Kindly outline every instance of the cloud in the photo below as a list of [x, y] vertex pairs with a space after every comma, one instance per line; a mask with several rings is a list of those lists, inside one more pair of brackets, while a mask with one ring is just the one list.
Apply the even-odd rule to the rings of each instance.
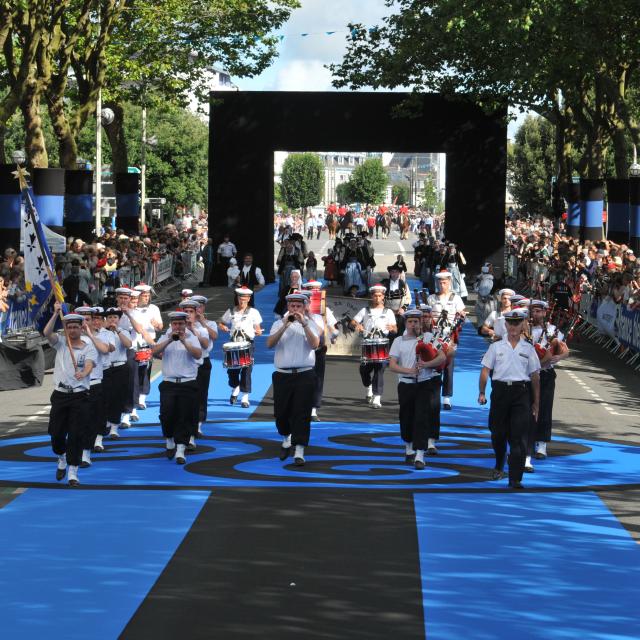
[[293, 60], [280, 67], [277, 73], [274, 83], [273, 90], [278, 91], [328, 91], [332, 89], [331, 83], [332, 77], [331, 73], [324, 65], [324, 63], [318, 60]]

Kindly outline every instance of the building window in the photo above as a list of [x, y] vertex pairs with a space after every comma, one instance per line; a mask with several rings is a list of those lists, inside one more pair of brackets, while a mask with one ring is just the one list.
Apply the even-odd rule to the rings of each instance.
[[349, 156], [349, 165], [354, 165], [355, 163], [355, 158], [353, 156]]
[[338, 163], [339, 165], [343, 165], [344, 163], [344, 157], [342, 156], [338, 156]]

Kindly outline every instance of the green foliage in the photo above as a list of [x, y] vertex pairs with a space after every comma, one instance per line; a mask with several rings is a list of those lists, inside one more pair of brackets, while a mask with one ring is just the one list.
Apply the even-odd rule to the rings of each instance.
[[283, 164], [281, 178], [282, 191], [286, 203], [289, 208], [296, 209], [305, 208], [317, 205], [322, 201], [324, 186], [324, 171], [322, 162], [319, 156], [313, 153], [290, 154], [285, 160]]
[[425, 180], [425, 182], [422, 197], [422, 206], [432, 212], [438, 212], [441, 205], [435, 180], [432, 175], [428, 175]]
[[409, 192], [409, 185], [402, 183], [397, 183], [392, 185], [392, 201], [399, 205], [409, 204], [410, 193]]
[[349, 204], [355, 201], [352, 194], [352, 187], [351, 183], [347, 181], [339, 183], [336, 188], [336, 198], [339, 204]]
[[555, 144], [553, 127], [544, 118], [528, 116], [516, 133], [514, 144], [509, 148], [508, 163], [508, 170], [511, 192], [517, 205], [527, 212], [536, 215], [549, 214], [551, 209], [550, 192], [552, 178], [555, 173]]
[[353, 201], [368, 204], [383, 202], [388, 179], [380, 158], [369, 158], [355, 168], [350, 179]]

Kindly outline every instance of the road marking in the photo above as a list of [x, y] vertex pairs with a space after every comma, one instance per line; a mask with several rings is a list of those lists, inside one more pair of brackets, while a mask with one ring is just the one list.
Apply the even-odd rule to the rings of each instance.
[[326, 247], [329, 245], [330, 241], [331, 240], [327, 240], [322, 246], [320, 250], [320, 254], [321, 256], [324, 252]]
[[150, 378], [150, 382], [152, 382], [158, 378], [162, 373], [162, 371], [158, 371]]
[[404, 253], [406, 252], [406, 250], [402, 243], [399, 241], [397, 241], [397, 245], [399, 246], [401, 252]]
[[583, 390], [590, 394], [593, 399], [600, 401], [600, 405], [611, 415], [625, 417], [635, 417], [639, 414], [632, 414], [616, 412], [608, 403], [602, 402], [602, 398], [574, 373], [571, 371], [565, 371], [572, 379], [575, 382], [581, 386]]
[[27, 424], [27, 422], [20, 422], [22, 423], [18, 423], [17, 426], [18, 427], [26, 426]]
[[7, 433], [12, 433], [18, 430], [17, 427], [15, 428], [9, 429], [8, 428]]

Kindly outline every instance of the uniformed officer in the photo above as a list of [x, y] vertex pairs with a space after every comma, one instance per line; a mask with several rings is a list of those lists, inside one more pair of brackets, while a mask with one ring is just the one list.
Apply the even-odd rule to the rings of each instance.
[[522, 337], [522, 326], [527, 314], [526, 310], [512, 310], [504, 315], [508, 334], [499, 341], [492, 343], [483, 358], [479, 384], [479, 404], [486, 404], [485, 390], [490, 374], [492, 379], [491, 402], [489, 417], [489, 425], [496, 462], [491, 479], [500, 479], [504, 477], [504, 467], [507, 441], [510, 447], [509, 462], [509, 487], [516, 489], [521, 489], [527, 446], [527, 441], [531, 414], [536, 420], [538, 415], [540, 384], [539, 377], [540, 363], [534, 347]]
[[99, 307], [90, 308], [83, 326], [83, 338], [91, 342], [97, 351], [97, 361], [90, 374], [89, 408], [88, 425], [84, 432], [82, 458], [80, 466], [84, 468], [91, 466], [91, 452], [95, 445], [98, 434], [102, 438], [106, 433], [106, 399], [104, 393], [103, 380], [105, 368], [109, 366], [111, 352], [115, 351], [115, 335], [104, 328], [103, 308]]
[[[447, 319], [451, 325], [456, 314], [465, 316], [465, 306], [461, 297], [452, 291], [452, 273], [445, 270], [434, 274], [438, 284], [439, 292], [429, 296], [427, 303], [431, 307], [435, 322], [440, 320], [442, 314], [445, 310]], [[446, 410], [452, 410], [453, 382], [454, 376], [456, 345], [451, 341], [447, 354], [447, 365], [443, 372], [442, 381], [442, 408]]]
[[137, 363], [135, 360], [135, 346], [134, 348], [135, 333], [129, 315], [134, 306], [132, 302], [132, 289], [128, 287], [120, 287], [115, 290], [117, 307], [122, 311], [118, 324], [119, 327], [128, 333], [132, 341], [132, 347], [127, 349], [126, 356], [126, 367], [127, 371], [126, 388], [126, 393], [124, 393], [124, 404], [122, 413], [119, 424], [120, 428], [125, 429], [131, 427], [131, 414], [134, 408], [133, 401], [133, 396], [134, 376], [137, 372]]
[[[397, 327], [394, 313], [389, 309], [385, 308], [385, 297], [386, 287], [380, 284], [376, 284], [369, 288], [371, 299], [369, 307], [364, 307], [355, 315], [350, 324], [366, 337], [375, 336], [391, 337], [397, 333]], [[375, 408], [380, 408], [384, 385], [384, 371], [388, 362], [378, 363], [361, 363], [359, 369], [363, 385], [367, 388], [366, 400]]]
[[175, 458], [178, 464], [186, 464], [186, 449], [191, 436], [197, 429], [199, 403], [197, 379], [198, 364], [202, 357], [202, 350], [198, 337], [187, 328], [187, 313], [183, 311], [175, 311], [168, 314], [170, 327], [163, 337], [153, 346], [153, 355], [162, 357], [162, 367], [163, 381], [159, 384], [160, 398], [160, 419], [168, 460]]
[[[218, 326], [216, 322], [212, 320], [208, 320], [205, 315], [206, 306], [208, 299], [202, 295], [192, 295], [191, 300], [197, 301], [198, 305], [196, 312], [196, 320], [202, 328], [206, 329], [209, 339], [209, 346], [203, 352], [203, 363], [198, 371], [204, 367], [202, 375], [207, 377], [201, 379], [201, 394], [206, 387], [207, 397], [212, 371], [210, 357], [214, 342], [218, 337]], [[207, 419], [208, 403], [208, 399], [206, 399], [200, 405], [200, 409], [197, 436], [204, 436], [201, 430], [203, 422]]]
[[480, 329], [480, 333], [492, 340], [501, 339], [506, 333], [506, 327], [504, 319], [504, 314], [511, 310], [511, 298], [516, 293], [511, 289], [505, 288], [498, 291], [499, 303], [499, 308], [491, 312], [485, 320]]
[[283, 317], [274, 322], [267, 340], [267, 348], [275, 349], [274, 360], [275, 371], [272, 376], [275, 420], [278, 431], [283, 438], [280, 453], [280, 459], [285, 461], [294, 446], [294, 460], [296, 465], [301, 466], [305, 464], [304, 451], [309, 442], [311, 411], [315, 386], [315, 350], [319, 345], [319, 328], [305, 315], [305, 306], [309, 301], [303, 293], [295, 293], [287, 296], [287, 310]]
[[420, 340], [426, 344], [430, 343], [433, 337], [431, 333], [422, 333], [422, 312], [418, 308], [404, 312], [406, 327], [405, 333], [394, 341], [390, 350], [390, 370], [398, 374], [398, 387], [399, 417], [401, 436], [405, 444], [405, 461], [414, 463], [416, 469], [421, 470], [425, 468], [424, 455], [427, 448], [435, 447], [435, 442], [438, 436], [439, 422], [436, 415], [439, 410], [440, 377], [436, 369], [446, 361], [446, 356], [442, 350], [433, 352], [434, 358], [427, 361], [418, 355], [416, 350]]
[[200, 305], [199, 302], [190, 298], [181, 301], [178, 306], [180, 310], [186, 312], [187, 316], [186, 321], [186, 328], [197, 337], [202, 352], [202, 356], [198, 361], [198, 367], [196, 381], [198, 389], [198, 419], [194, 425], [194, 429], [190, 436], [187, 448], [189, 450], [195, 450], [196, 446], [195, 441], [195, 437], [200, 428], [200, 424], [206, 420], [208, 404], [208, 393], [211, 370], [211, 364], [209, 355], [212, 344], [206, 327], [200, 323], [197, 317], [197, 311]]
[[[127, 355], [132, 345], [131, 335], [129, 331], [120, 327], [120, 320], [123, 314], [122, 309], [111, 307], [105, 310], [105, 328], [114, 334], [114, 350], [110, 354], [108, 368], [106, 364], [103, 376], [103, 392], [106, 404], [106, 429], [108, 437], [112, 439], [119, 438], [118, 428], [120, 424], [128, 392], [129, 370], [127, 366]], [[95, 452], [103, 452], [102, 436], [98, 433], [94, 448]]]
[[[310, 305], [307, 308], [307, 313], [313, 322], [314, 321], [320, 330], [320, 343], [315, 354], [315, 364], [314, 368], [316, 375], [316, 385], [311, 416], [311, 421], [320, 421], [317, 412], [322, 404], [326, 363], [326, 357], [328, 346], [326, 343], [327, 339], [333, 344], [339, 334], [337, 327], [337, 320], [330, 308], [325, 305], [325, 318], [320, 314], [311, 314]], [[304, 293], [310, 298], [314, 291], [319, 291], [323, 285], [320, 281], [313, 280], [303, 284]]]
[[69, 486], [78, 486], [78, 469], [81, 459], [84, 432], [87, 428], [89, 405], [90, 374], [98, 359], [95, 347], [89, 342], [82, 339], [83, 316], [78, 314], [66, 314], [63, 319], [67, 335], [67, 340], [53, 332], [61, 307], [57, 300], [54, 305], [55, 312], [43, 330], [43, 334], [56, 353], [53, 377], [54, 389], [50, 398], [51, 406], [48, 429], [53, 451], [58, 457], [56, 480], [62, 480], [67, 473]]
[[[230, 333], [231, 341], [248, 341], [251, 345], [251, 352], [253, 356], [255, 337], [262, 335], [263, 331], [261, 326], [262, 316], [256, 308], [251, 306], [253, 291], [247, 287], [242, 286], [235, 289], [236, 299], [236, 305], [226, 310], [219, 324], [219, 328], [226, 333]], [[252, 379], [251, 379], [253, 367], [249, 366], [241, 368], [227, 368], [228, 383], [232, 390], [229, 401], [231, 405], [235, 405], [242, 391], [241, 406], [249, 409]]]
[[[536, 459], [543, 460], [547, 455], [547, 443], [551, 441], [552, 429], [552, 419], [556, 374], [554, 366], [569, 356], [570, 352], [565, 340], [564, 334], [554, 325], [545, 321], [545, 314], [549, 306], [545, 301], [534, 299], [530, 303], [531, 327], [531, 336], [534, 346], [538, 352], [541, 366], [540, 375], [540, 404], [538, 417], [533, 426], [527, 458], [524, 470], [530, 472], [534, 470], [530, 460], [533, 453]], [[541, 358], [542, 350], [547, 350]]]

